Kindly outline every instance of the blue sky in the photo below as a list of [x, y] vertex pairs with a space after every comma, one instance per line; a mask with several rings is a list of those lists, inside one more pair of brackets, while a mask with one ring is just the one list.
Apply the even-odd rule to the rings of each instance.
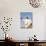
[[24, 19], [24, 17], [28, 16], [30, 20], [31, 19], [32, 21], [32, 12], [21, 12], [20, 15], [21, 15], [21, 19]]

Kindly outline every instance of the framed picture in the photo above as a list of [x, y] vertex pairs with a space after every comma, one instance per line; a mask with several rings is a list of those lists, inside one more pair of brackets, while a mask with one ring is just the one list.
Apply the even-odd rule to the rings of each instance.
[[20, 15], [21, 24], [21, 28], [25, 28], [30, 29], [28, 28], [32, 29], [32, 12], [21, 12]]

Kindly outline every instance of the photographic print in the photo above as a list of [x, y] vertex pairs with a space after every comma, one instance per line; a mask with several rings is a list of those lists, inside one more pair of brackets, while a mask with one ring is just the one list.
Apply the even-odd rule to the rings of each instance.
[[21, 12], [20, 14], [21, 18], [20, 16], [21, 24], [21, 28], [27, 28], [28, 30], [28, 28], [32, 29], [32, 12]]

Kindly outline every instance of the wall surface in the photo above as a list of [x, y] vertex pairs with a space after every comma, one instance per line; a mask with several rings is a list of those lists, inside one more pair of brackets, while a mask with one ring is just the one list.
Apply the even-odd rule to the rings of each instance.
[[[9, 34], [13, 36], [14, 40], [16, 37], [16, 40], [28, 40], [30, 36], [30, 39], [34, 34], [37, 35], [37, 39], [42, 40], [46, 40], [46, 36], [44, 35], [46, 35], [45, 31], [46, 33], [45, 29], [46, 30], [45, 26], [46, 27], [45, 23], [46, 24], [45, 20], [46, 22], [45, 18], [46, 12], [46, 8], [41, 8], [43, 7], [37, 8], [35, 8], [31, 7], [28, 0], [0, 0], [0, 18], [1, 20], [4, 16], [8, 17], [12, 17], [13, 18], [12, 23], [12, 27], [11, 25], [10, 31], [8, 31]], [[32, 12], [33, 14], [33, 28], [31, 29], [21, 29], [20, 26], [20, 12]], [[4, 39], [4, 37], [2, 37], [4, 35], [3, 31], [0, 31], [0, 39]], [[1, 30], [1, 29], [0, 28], [0, 30]], [[2, 34], [3, 32], [3, 35]]]

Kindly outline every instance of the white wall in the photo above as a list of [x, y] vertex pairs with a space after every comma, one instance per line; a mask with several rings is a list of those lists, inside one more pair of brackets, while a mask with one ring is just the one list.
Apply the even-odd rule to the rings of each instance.
[[[45, 32], [45, 27], [46, 27], [45, 25], [45, 15], [46, 15], [45, 11], [46, 12], [46, 9], [45, 8], [41, 8], [41, 7], [40, 8], [33, 8], [30, 5], [28, 0], [0, 0], [0, 15], [1, 17], [6, 16], [6, 17], [12, 17], [13, 19], [12, 25], [10, 31], [8, 33], [10, 33], [14, 38], [16, 38], [16, 40], [27, 40], [29, 37], [31, 37], [35, 34], [37, 35], [37, 37], [39, 40], [45, 40], [45, 34], [46, 34]], [[31, 29], [22, 29], [20, 28], [20, 12], [28, 12], [28, 11], [33, 13], [33, 29], [31, 30]], [[0, 39], [2, 39], [2, 35]], [[45, 34], [44, 33], [45, 33]]]
[[45, 26], [44, 31], [45, 29], [44, 34], [44, 39], [46, 39], [46, 14], [45, 16], [45, 24], [44, 24]]

